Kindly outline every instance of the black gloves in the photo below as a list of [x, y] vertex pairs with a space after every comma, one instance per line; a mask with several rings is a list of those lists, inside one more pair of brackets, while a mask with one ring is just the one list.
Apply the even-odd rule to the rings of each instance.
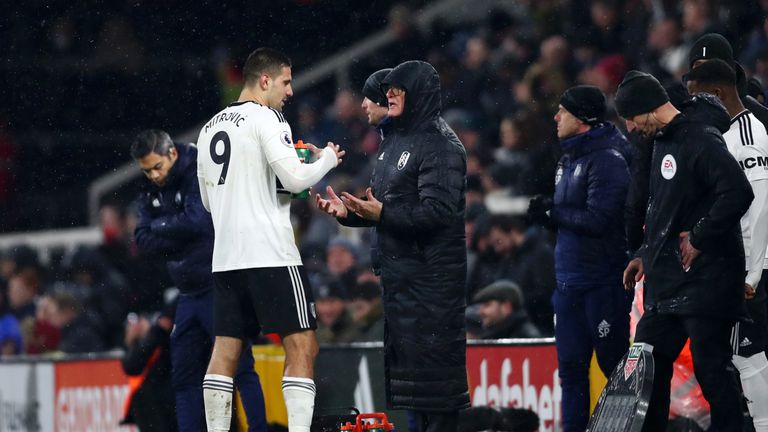
[[532, 224], [541, 225], [548, 227], [551, 225], [548, 211], [552, 209], [553, 203], [553, 198], [542, 195], [537, 195], [530, 200], [527, 215], [529, 220]]

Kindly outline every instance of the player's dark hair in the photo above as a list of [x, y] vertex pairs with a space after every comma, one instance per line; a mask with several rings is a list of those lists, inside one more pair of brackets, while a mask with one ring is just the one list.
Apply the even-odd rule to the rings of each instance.
[[156, 129], [149, 129], [141, 132], [136, 136], [131, 146], [130, 151], [132, 158], [136, 160], [140, 159], [151, 153], [155, 153], [162, 156], [168, 156], [171, 149], [174, 148], [174, 144], [169, 135], [164, 131]]
[[286, 55], [279, 51], [265, 47], [254, 50], [248, 57], [243, 68], [243, 74], [246, 85], [252, 85], [257, 82], [260, 76], [265, 73], [271, 77], [276, 77], [280, 75], [284, 66], [291, 67], [291, 61]]
[[719, 59], [706, 60], [707, 61], [692, 69], [686, 76], [687, 81], [694, 81], [700, 84], [714, 85], [718, 84], [722, 85], [735, 86], [737, 81], [736, 74], [733, 68], [724, 61]]

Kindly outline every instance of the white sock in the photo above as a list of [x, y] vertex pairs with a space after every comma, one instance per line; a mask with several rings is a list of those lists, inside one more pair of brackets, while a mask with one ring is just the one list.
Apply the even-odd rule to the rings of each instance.
[[294, 377], [283, 377], [282, 384], [282, 390], [287, 411], [288, 417], [288, 426], [289, 432], [309, 432], [313, 414], [316, 389], [313, 379]]
[[233, 378], [221, 375], [213, 374], [206, 374], [203, 381], [203, 395], [207, 428], [208, 432], [228, 432], [230, 429], [232, 409]]
[[748, 403], [748, 407], [756, 432], [768, 432], [768, 360], [764, 351], [747, 358], [736, 355], [733, 356], [732, 361], [739, 371], [744, 395]]

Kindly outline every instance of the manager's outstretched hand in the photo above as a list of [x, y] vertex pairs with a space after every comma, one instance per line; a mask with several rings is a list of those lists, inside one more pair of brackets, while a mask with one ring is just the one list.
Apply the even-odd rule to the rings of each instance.
[[339, 218], [346, 218], [348, 213], [347, 209], [341, 199], [335, 193], [331, 186], [327, 186], [326, 189], [327, 199], [323, 199], [318, 192], [315, 196], [315, 201], [317, 208], [332, 216]]
[[372, 190], [369, 186], [366, 191], [366, 200], [357, 198], [346, 192], [342, 192], [342, 201], [345, 206], [362, 218], [376, 222], [380, 220], [383, 204], [373, 196]]

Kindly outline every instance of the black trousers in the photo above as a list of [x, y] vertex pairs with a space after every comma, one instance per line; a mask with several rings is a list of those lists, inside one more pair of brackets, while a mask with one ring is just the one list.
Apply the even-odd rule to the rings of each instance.
[[441, 413], [417, 411], [416, 416], [418, 428], [418, 432], [456, 432], [458, 429], [458, 412], [449, 412]]
[[689, 337], [695, 375], [711, 408], [712, 427], [711, 431], [725, 432], [742, 430], [741, 394], [737, 375], [731, 362], [732, 350], [730, 339], [733, 321], [709, 317], [669, 315], [646, 312], [637, 325], [635, 341], [653, 344], [653, 355], [655, 366], [654, 385], [643, 429], [649, 432], [665, 431], [668, 421], [671, 380], [673, 373], [673, 364]]

